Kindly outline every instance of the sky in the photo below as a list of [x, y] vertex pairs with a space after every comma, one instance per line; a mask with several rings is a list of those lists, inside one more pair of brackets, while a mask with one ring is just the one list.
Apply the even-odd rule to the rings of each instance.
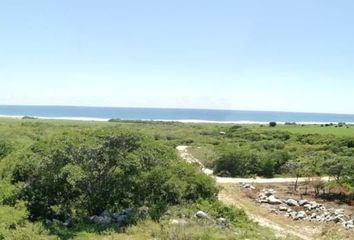
[[0, 105], [53, 105], [193, 108], [348, 113], [354, 114], [354, 1], [350, 0], [216, 0], [123, 0], [0, 0]]

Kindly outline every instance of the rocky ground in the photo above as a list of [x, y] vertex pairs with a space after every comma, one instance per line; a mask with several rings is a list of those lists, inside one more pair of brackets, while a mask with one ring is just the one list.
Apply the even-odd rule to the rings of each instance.
[[[218, 198], [225, 203], [243, 208], [251, 219], [263, 226], [272, 229], [277, 236], [282, 239], [326, 240], [331, 239], [341, 240], [348, 239], [354, 239], [353, 221], [354, 215], [354, 207], [339, 203], [315, 199], [310, 193], [306, 197], [309, 199], [304, 199], [301, 194], [294, 194], [290, 189], [295, 181], [297, 180], [300, 185], [308, 182], [309, 178], [274, 178], [270, 179], [256, 178], [231, 178], [215, 177], [216, 182], [221, 186], [221, 191]], [[188, 146], [178, 146], [177, 149], [183, 159], [190, 163], [194, 163], [199, 165], [204, 173], [211, 175], [212, 171], [204, 167], [200, 160], [193, 157], [188, 150]], [[322, 181], [329, 181], [328, 177], [316, 178]]]
[[[96, 215], [89, 217], [90, 222], [99, 225], [107, 225], [114, 224], [119, 227], [128, 224], [132, 219], [138, 215], [141, 216], [148, 216], [148, 207], [140, 207], [142, 208], [135, 209], [131, 208], [125, 209], [123, 211], [115, 213], [111, 213], [107, 210], [103, 211], [100, 215]], [[215, 219], [211, 217], [208, 213], [201, 211], [197, 211], [194, 216], [194, 221], [195, 220], [203, 220], [218, 226], [223, 227], [228, 227], [232, 224], [228, 219], [221, 217]], [[172, 218], [173, 219], [169, 219], [169, 223], [173, 225], [186, 225], [189, 221], [193, 220], [193, 219], [189, 219], [183, 218], [176, 219]]]
[[[257, 196], [254, 200], [263, 206], [271, 208], [272, 212], [279, 215], [283, 215], [293, 220], [300, 220], [316, 222], [323, 223], [327, 222], [331, 222], [339, 224], [346, 228], [354, 231], [354, 213], [344, 210], [346, 209], [329, 207], [322, 203], [305, 199], [283, 198], [278, 197], [276, 191], [273, 189], [269, 189], [265, 188], [260, 191]], [[250, 184], [241, 184], [241, 187], [248, 189], [252, 191], [256, 191], [256, 188]]]

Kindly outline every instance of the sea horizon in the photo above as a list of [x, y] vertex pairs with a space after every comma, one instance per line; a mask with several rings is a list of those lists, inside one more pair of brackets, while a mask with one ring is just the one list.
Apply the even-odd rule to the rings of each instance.
[[304, 124], [318, 124], [343, 122], [353, 124], [354, 122], [354, 114], [322, 113], [297, 112], [275, 111], [232, 110], [220, 109], [175, 108], [131, 107], [106, 107], [84, 106], [23, 105], [0, 105], [0, 117], [19, 118], [27, 116], [43, 119], [81, 120], [88, 121], [107, 121], [111, 119], [151, 121], [169, 121], [197, 123], [229, 123], [252, 124], [263, 124], [272, 121], [280, 123], [292, 122]]

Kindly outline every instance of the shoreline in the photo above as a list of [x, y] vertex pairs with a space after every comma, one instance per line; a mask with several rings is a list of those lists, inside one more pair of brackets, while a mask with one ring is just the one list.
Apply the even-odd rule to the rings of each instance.
[[[171, 119], [120, 119], [122, 122], [127, 121], [133, 121], [140, 122], [138, 121], [157, 122], [171, 122], [188, 123], [192, 123], [199, 124], [197, 123], [206, 124], [231, 124], [252, 125], [268, 125], [270, 121], [269, 122], [241, 120], [237, 121], [215, 121], [211, 120], [191, 119], [179, 119], [175, 120]], [[28, 116], [34, 118], [33, 120], [56, 120], [79, 121], [103, 122], [107, 122], [111, 119], [107, 118], [81, 117], [54, 117], [32, 116]], [[290, 122], [292, 123], [296, 123], [296, 125], [310, 125], [335, 124], [339, 124], [339, 122], [333, 122], [327, 121], [329, 122]], [[20, 115], [0, 115], [0, 118], [16, 119], [21, 120], [26, 116]], [[280, 121], [273, 121], [280, 125], [285, 125], [286, 122]], [[347, 122], [345, 124], [354, 125], [354, 122]], [[116, 121], [119, 122], [119, 120]]]

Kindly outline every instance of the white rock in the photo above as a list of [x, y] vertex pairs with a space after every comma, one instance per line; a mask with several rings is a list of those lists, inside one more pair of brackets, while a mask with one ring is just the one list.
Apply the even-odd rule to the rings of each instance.
[[183, 226], [187, 225], [187, 221], [183, 219], [171, 219], [170, 222], [171, 225], [179, 225]]
[[209, 218], [207, 214], [206, 213], [202, 211], [198, 211], [195, 215], [196, 217], [200, 219], [204, 219]]
[[292, 206], [299, 206], [298, 202], [296, 200], [292, 199], [288, 199], [286, 202], [287, 205]]
[[172, 225], [179, 225], [179, 220], [175, 219], [170, 219], [169, 223]]
[[299, 219], [297, 217], [297, 212], [294, 211], [290, 213], [290, 217], [295, 220]]
[[322, 205], [317, 204], [317, 202], [313, 201], [309, 202], [310, 205], [311, 203], [311, 208], [314, 209], [315, 209], [321, 206]]
[[216, 221], [217, 225], [225, 227], [227, 227], [231, 224], [230, 223], [227, 219], [223, 218], [218, 218]]
[[344, 213], [344, 209], [335, 209], [334, 212], [334, 214], [339, 215], [343, 215]]
[[[305, 204], [303, 207], [308, 210], [312, 210], [312, 205], [310, 204]], [[301, 204], [300, 203], [300, 205], [301, 205]]]
[[308, 216], [307, 215], [304, 211], [303, 211], [299, 211], [296, 216], [297, 216], [298, 219], [303, 219]]
[[279, 206], [279, 211], [288, 211], [288, 208], [284, 206]]
[[283, 202], [279, 199], [278, 199], [273, 195], [272, 195], [268, 197], [267, 200], [269, 204], [280, 204]]
[[246, 184], [243, 186], [244, 188], [253, 189], [254, 191], [255, 187], [250, 184]]

